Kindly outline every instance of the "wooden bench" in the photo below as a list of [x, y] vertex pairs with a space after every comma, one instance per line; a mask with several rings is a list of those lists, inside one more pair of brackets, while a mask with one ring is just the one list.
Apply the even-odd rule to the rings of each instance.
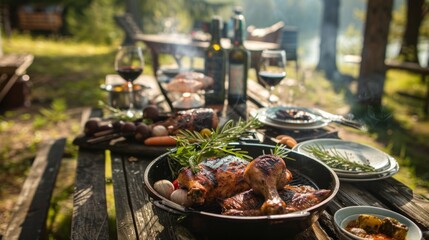
[[429, 67], [422, 67], [418, 64], [417, 63], [405, 62], [399, 62], [387, 61], [385, 64], [387, 69], [392, 69], [403, 70], [418, 74], [420, 74], [422, 82], [425, 82], [426, 77], [429, 75]]
[[[385, 61], [385, 66], [386, 70], [392, 69], [397, 70], [402, 70], [421, 75], [421, 81], [426, 84], [426, 94], [424, 98], [424, 109], [423, 109], [425, 116], [427, 116], [429, 112], [429, 79], [426, 83], [426, 79], [428, 75], [429, 77], [429, 67], [425, 68], [416, 63], [407, 62], [391, 61]], [[350, 63], [356, 64], [360, 64], [361, 62], [361, 57], [356, 55], [345, 55], [343, 58], [345, 62]]]
[[20, 29], [25, 30], [39, 30], [50, 31], [56, 33], [58, 33], [63, 24], [62, 14], [63, 10], [62, 6], [56, 5], [47, 6], [27, 5], [23, 5], [18, 10], [18, 20]]
[[3, 237], [4, 240], [15, 239], [40, 239], [45, 233], [47, 216], [50, 204], [52, 193], [55, 185], [56, 179], [61, 163], [66, 141], [65, 137], [46, 142], [38, 152], [30, 170], [29, 174], [24, 183], [23, 187], [16, 203], [13, 209], [13, 213], [12, 218], [8, 225], [5, 235]]
[[20, 91], [14, 91], [21, 83], [19, 82], [21, 77], [24, 75], [28, 67], [32, 64], [34, 57], [30, 54], [8, 54], [0, 57], [0, 112], [4, 110], [9, 109], [23, 104], [26, 100], [25, 98], [27, 97], [24, 92], [18, 93]]
[[418, 63], [404, 62], [388, 61], [385, 63], [386, 69], [391, 69], [402, 70], [421, 75], [421, 81], [426, 84], [426, 94], [424, 98], [424, 113], [426, 116], [429, 112], [429, 80], [427, 81], [426, 82], [428, 75], [429, 77], [429, 67], [423, 68], [425, 67], [421, 67]]

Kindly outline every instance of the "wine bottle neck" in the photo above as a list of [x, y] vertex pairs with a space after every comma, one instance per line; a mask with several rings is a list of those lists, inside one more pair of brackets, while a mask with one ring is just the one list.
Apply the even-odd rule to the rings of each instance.
[[243, 15], [239, 15], [234, 17], [234, 35], [233, 42], [234, 46], [236, 46], [243, 45], [244, 35], [244, 27], [245, 21]]
[[216, 18], [212, 20], [211, 27], [211, 33], [212, 37], [211, 40], [212, 44], [215, 43], [215, 44], [219, 44], [220, 42], [220, 31], [221, 23], [220, 19]]

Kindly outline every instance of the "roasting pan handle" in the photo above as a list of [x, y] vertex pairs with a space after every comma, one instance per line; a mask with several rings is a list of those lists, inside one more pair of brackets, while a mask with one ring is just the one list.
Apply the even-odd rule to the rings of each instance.
[[285, 215], [285, 214], [277, 215], [268, 215], [268, 218], [271, 219], [285, 219], [285, 216], [287, 216], [289, 218], [305, 218], [309, 216], [310, 214], [310, 212], [306, 211], [299, 211], [297, 212], [289, 213]]
[[182, 206], [178, 204], [172, 202], [168, 202], [164, 200], [157, 200], [152, 202], [157, 207], [170, 213], [178, 215], [184, 215], [188, 214], [188, 212], [185, 207]]

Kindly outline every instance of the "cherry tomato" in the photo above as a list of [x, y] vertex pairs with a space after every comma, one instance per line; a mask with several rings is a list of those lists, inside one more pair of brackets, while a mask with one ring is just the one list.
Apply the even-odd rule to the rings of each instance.
[[179, 189], [179, 184], [178, 179], [176, 179], [172, 182], [175, 189]]

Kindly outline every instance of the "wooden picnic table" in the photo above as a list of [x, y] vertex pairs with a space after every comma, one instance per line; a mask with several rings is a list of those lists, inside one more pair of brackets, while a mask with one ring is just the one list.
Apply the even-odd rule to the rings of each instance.
[[[159, 149], [161, 153], [141, 146], [108, 146], [93, 148], [82, 143], [79, 148], [74, 199], [71, 239], [194, 239], [188, 235], [187, 229], [180, 225], [173, 215], [154, 206], [149, 195], [144, 186], [143, 173], [150, 162], [167, 149]], [[394, 178], [390, 177], [383, 180], [364, 182], [341, 182], [339, 191], [335, 197], [327, 206], [318, 220], [308, 230], [290, 239], [339, 239], [333, 225], [333, 215], [339, 209], [347, 206], [362, 205], [377, 206], [392, 210], [404, 215], [416, 223], [428, 238], [429, 222], [429, 201], [418, 195], [414, 194], [412, 190]], [[245, 107], [241, 106], [237, 108], [226, 106], [220, 114], [221, 119], [238, 119], [249, 112], [266, 104], [264, 90], [259, 84], [249, 83], [248, 95], [249, 99]], [[290, 135], [301, 141], [313, 138], [338, 138], [339, 127], [331, 124], [323, 128], [307, 131], [283, 130], [264, 128], [264, 134], [271, 136], [282, 133]], [[107, 199], [111, 193], [106, 191], [106, 186], [113, 188], [114, 205]], [[101, 116], [101, 112], [92, 110], [85, 113], [85, 119], [90, 116]], [[112, 225], [110, 220], [116, 220], [116, 225]], [[270, 143], [270, 139], [263, 139], [265, 143]], [[208, 236], [201, 239], [209, 239]]]

